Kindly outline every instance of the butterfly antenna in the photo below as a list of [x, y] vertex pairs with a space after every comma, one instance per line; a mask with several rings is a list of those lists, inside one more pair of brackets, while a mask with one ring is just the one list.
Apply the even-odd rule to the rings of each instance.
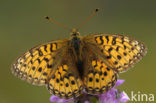
[[86, 18], [78, 27], [78, 29], [88, 22], [100, 9], [101, 8], [96, 8], [91, 15]]
[[68, 27], [58, 22], [51, 18], [47, 16], [44, 17], [44, 18], [50, 21], [55, 24], [56, 24], [61, 27], [65, 29], [67, 29], [71, 31], [71, 30], [73, 30]]

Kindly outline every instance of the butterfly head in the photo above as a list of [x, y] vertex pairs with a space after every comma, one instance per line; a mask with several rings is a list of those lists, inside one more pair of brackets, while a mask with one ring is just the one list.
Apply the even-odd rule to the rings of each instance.
[[76, 30], [78, 29], [73, 28], [75, 29], [72, 29], [71, 37], [72, 35], [72, 37], [76, 37], [80, 35], [80, 33]]

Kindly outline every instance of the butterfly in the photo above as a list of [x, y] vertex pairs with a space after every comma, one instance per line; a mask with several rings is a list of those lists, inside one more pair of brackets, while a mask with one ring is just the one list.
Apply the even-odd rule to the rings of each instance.
[[[110, 90], [115, 84], [118, 78], [118, 74], [126, 71], [139, 61], [146, 53], [146, 48], [144, 44], [136, 40], [124, 35], [114, 34], [106, 34], [98, 33], [85, 36], [81, 36], [77, 29], [73, 29], [70, 38], [51, 41], [44, 44], [39, 45], [29, 50], [19, 57], [13, 64], [11, 68], [12, 73], [19, 78], [35, 85], [42, 85], [46, 86], [50, 93], [63, 99], [76, 98], [83, 94], [84, 90], [89, 94], [101, 94], [106, 92]], [[96, 9], [83, 23], [79, 25], [79, 27], [83, 25], [92, 17], [94, 16], [99, 9]], [[59, 23], [48, 17], [44, 17], [47, 19], [58, 25], [68, 29], [67, 27]]]
[[90, 94], [101, 94], [106, 92], [112, 88], [115, 84], [117, 80], [119, 73], [126, 71], [139, 61], [146, 53], [146, 48], [144, 44], [136, 40], [124, 35], [112, 34], [104, 34], [98, 33], [85, 36], [80, 36], [76, 29], [73, 29], [72, 33], [71, 38], [57, 40], [51, 41], [41, 45], [35, 47], [29, 50], [18, 58], [13, 64], [11, 69], [14, 75], [26, 81], [35, 85], [45, 85], [51, 93], [61, 98], [69, 99], [70, 98], [75, 98], [79, 96], [83, 93], [83, 90]]

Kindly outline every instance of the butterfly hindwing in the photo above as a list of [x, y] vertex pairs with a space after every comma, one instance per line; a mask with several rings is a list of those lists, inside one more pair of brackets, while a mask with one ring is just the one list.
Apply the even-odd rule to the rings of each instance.
[[85, 60], [86, 61], [84, 61], [86, 65], [84, 65], [84, 70], [85, 68], [84, 74], [84, 78], [83, 76], [84, 80], [85, 90], [90, 94], [99, 94], [104, 93], [111, 89], [115, 84], [117, 80], [117, 71], [116, 71], [111, 67], [108, 66], [103, 59], [98, 57], [98, 55], [94, 55], [93, 53], [95, 52], [90, 52], [89, 51], [88, 56]]
[[120, 35], [101, 34], [100, 34], [93, 34], [89, 36], [86, 36], [86, 39], [88, 42], [89, 43], [97, 46], [103, 54], [103, 55], [108, 62], [109, 65], [112, 66], [117, 69], [118, 72], [122, 72], [126, 71], [143, 57], [146, 53], [146, 47], [140, 42], [126, 36]]
[[55, 56], [58, 55], [60, 50], [67, 44], [65, 43], [69, 40], [56, 40], [58, 41], [53, 41], [46, 43], [42, 45], [37, 46], [31, 49], [25, 53], [15, 61], [15, 62], [12, 66], [12, 70], [13, 74], [20, 78], [29, 82], [33, 84], [40, 85], [46, 84], [47, 80], [49, 75], [51, 75], [50, 73], [54, 70], [53, 66], [59, 58]]
[[[53, 94], [61, 98], [68, 99], [73, 97], [77, 97], [82, 93], [83, 89], [83, 84], [80, 78], [78, 73], [77, 68], [74, 61], [70, 55], [69, 53], [65, 53], [65, 55], [62, 55], [62, 59], [58, 65], [56, 71], [54, 71], [49, 79], [48, 84], [47, 86], [49, 91]], [[65, 50], [64, 52], [66, 52]]]

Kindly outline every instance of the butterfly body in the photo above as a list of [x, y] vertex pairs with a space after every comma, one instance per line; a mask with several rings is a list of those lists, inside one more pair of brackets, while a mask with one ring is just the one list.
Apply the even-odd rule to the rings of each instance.
[[73, 48], [74, 48], [78, 56], [80, 53], [80, 51], [81, 41], [79, 37], [76, 36], [72, 38], [71, 42], [72, 44], [71, 43], [72, 47]]
[[33, 84], [38, 85], [45, 85], [51, 93], [61, 98], [75, 98], [81, 95], [84, 90], [90, 94], [99, 94], [104, 93], [111, 89], [115, 84], [117, 80], [119, 73], [126, 71], [137, 62], [145, 55], [146, 51], [146, 47], [140, 42], [130, 38], [126, 36], [113, 34], [93, 34], [85, 36], [80, 36], [78, 32], [74, 28], [70, 38], [52, 41], [35, 47], [31, 49], [18, 58], [15, 62], [12, 67], [12, 71], [16, 76]]

